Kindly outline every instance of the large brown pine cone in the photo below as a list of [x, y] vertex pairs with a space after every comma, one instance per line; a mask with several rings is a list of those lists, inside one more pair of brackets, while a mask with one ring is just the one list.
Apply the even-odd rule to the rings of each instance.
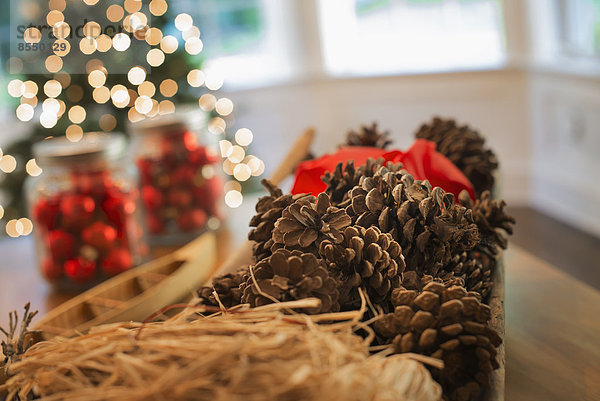
[[340, 302], [342, 309], [355, 309], [361, 307], [361, 301], [358, 289], [363, 288], [373, 303], [385, 305], [389, 299], [392, 290], [400, 285], [402, 273], [405, 267], [400, 245], [387, 233], [383, 233], [376, 227], [366, 228], [358, 226], [345, 228], [343, 243], [336, 244], [329, 240], [324, 240], [321, 244], [319, 252], [326, 263], [329, 271], [334, 273], [340, 280]]
[[315, 201], [314, 197], [310, 195], [297, 195], [285, 194], [275, 185], [266, 179], [262, 179], [262, 185], [270, 192], [268, 196], [261, 197], [256, 204], [256, 215], [252, 217], [249, 225], [254, 228], [250, 230], [248, 238], [255, 242], [253, 249], [253, 254], [254, 262], [258, 261], [266, 257], [270, 256], [273, 243], [272, 238], [272, 233], [274, 229], [275, 223], [282, 215], [283, 210], [299, 199], [305, 199], [308, 201]]
[[432, 189], [428, 181], [417, 181], [404, 171], [392, 172], [382, 166], [373, 176], [361, 179], [360, 185], [353, 188], [350, 194], [350, 204], [346, 209], [354, 224], [365, 227], [377, 226], [384, 232], [389, 232], [401, 246], [408, 270], [416, 270], [421, 274], [438, 275], [456, 253], [471, 249], [479, 242], [479, 235], [469, 210], [455, 203], [454, 196], [437, 187]]
[[395, 172], [400, 171], [403, 167], [401, 163], [395, 163], [389, 162], [385, 163], [383, 158], [376, 159], [368, 158], [365, 164], [355, 169], [353, 160], [347, 162], [344, 168], [343, 163], [339, 163], [331, 174], [328, 170], [323, 176], [321, 180], [327, 184], [325, 192], [330, 196], [332, 205], [336, 206], [345, 207], [350, 195], [349, 191], [359, 184], [361, 177], [372, 177], [380, 167], [384, 166], [390, 171]]
[[337, 281], [331, 276], [325, 267], [323, 261], [311, 253], [303, 253], [296, 250], [278, 249], [269, 257], [250, 267], [250, 275], [242, 286], [243, 294], [241, 300], [253, 307], [264, 305], [278, 301], [282, 302], [303, 299], [313, 297], [321, 299], [320, 308], [306, 310], [302, 312], [311, 313], [320, 313], [335, 312], [340, 310], [338, 299], [339, 295]]
[[216, 292], [220, 301], [225, 308], [230, 308], [241, 303], [242, 290], [239, 286], [246, 281], [248, 273], [248, 268], [246, 267], [234, 273], [227, 274], [213, 278], [212, 287], [206, 286], [199, 288], [197, 292], [202, 304], [215, 306], [219, 307], [220, 306], [214, 294]]
[[505, 200], [495, 201], [489, 191], [484, 191], [474, 203], [465, 190], [459, 194], [459, 200], [462, 205], [472, 210], [473, 218], [478, 227], [482, 239], [481, 246], [489, 249], [488, 253], [495, 254], [499, 253], [499, 248], [506, 249], [507, 244], [507, 240], [504, 233], [512, 235], [515, 220], [512, 216], [508, 215], [505, 209], [506, 205]]
[[346, 138], [346, 143], [342, 146], [355, 146], [376, 147], [384, 149], [393, 142], [389, 138], [389, 131], [380, 132], [378, 128], [376, 121], [370, 126], [362, 125], [358, 131], [358, 132], [352, 130], [347, 133]]
[[342, 242], [343, 238], [342, 232], [351, 223], [350, 218], [343, 209], [331, 206], [329, 196], [324, 193], [320, 193], [316, 203], [305, 198], [299, 199], [283, 210], [282, 216], [276, 221], [272, 238], [275, 244], [271, 249], [285, 248], [291, 250], [296, 249], [317, 254], [320, 243], [326, 239], [338, 244]]
[[485, 139], [476, 131], [466, 125], [458, 126], [455, 120], [436, 117], [428, 124], [423, 124], [416, 133], [416, 137], [435, 142], [437, 151], [443, 154], [459, 168], [472, 183], [476, 192], [481, 193], [486, 190], [491, 190], [494, 184], [493, 172], [498, 168], [498, 162], [494, 153], [489, 149], [485, 147]]
[[490, 373], [499, 366], [496, 360], [496, 348], [503, 342], [497, 332], [488, 325], [491, 315], [490, 308], [480, 302], [479, 294], [468, 291], [463, 287], [431, 281], [421, 291], [402, 288], [395, 289], [392, 293], [392, 303], [395, 307], [394, 312], [385, 315], [373, 324], [377, 334], [392, 344], [396, 353], [404, 353], [411, 352], [434, 357], [444, 361], [444, 369], [440, 371], [433, 370], [432, 375], [443, 386], [445, 399], [456, 401], [464, 401], [471, 400], [478, 396], [481, 388], [488, 385]]

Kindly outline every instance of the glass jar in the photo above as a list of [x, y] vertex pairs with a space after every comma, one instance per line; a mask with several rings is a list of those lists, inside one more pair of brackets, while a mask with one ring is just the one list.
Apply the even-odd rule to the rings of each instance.
[[223, 181], [218, 172], [218, 157], [215, 144], [210, 144], [207, 137], [190, 129], [182, 113], [142, 121], [133, 125], [133, 141], [134, 159], [140, 174], [140, 191], [145, 213], [145, 221], [151, 243], [155, 245], [172, 246], [186, 243], [207, 229], [216, 229], [220, 226], [223, 214]]
[[77, 143], [69, 142], [66, 138], [48, 139], [34, 145], [33, 152], [43, 172], [40, 176], [28, 178], [27, 189], [31, 215], [34, 225], [37, 255], [42, 274], [48, 281], [61, 290], [80, 290], [88, 288], [109, 277], [127, 270], [143, 261], [148, 253], [140, 218], [139, 195], [135, 166], [127, 163], [125, 138], [120, 134], [88, 133]]

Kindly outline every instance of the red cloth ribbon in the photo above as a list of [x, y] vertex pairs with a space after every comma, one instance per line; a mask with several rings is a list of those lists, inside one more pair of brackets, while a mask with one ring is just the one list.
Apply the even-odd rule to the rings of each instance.
[[432, 186], [438, 186], [456, 196], [463, 190], [467, 190], [472, 199], [476, 199], [473, 186], [463, 173], [447, 158], [435, 150], [435, 143], [418, 138], [406, 152], [396, 150], [392, 151], [371, 147], [343, 147], [333, 154], [325, 155], [317, 159], [306, 161], [299, 164], [296, 171], [295, 181], [291, 192], [294, 194], [305, 193], [319, 194], [326, 189], [326, 184], [320, 179], [326, 171], [333, 172], [337, 164], [341, 162], [345, 163], [350, 160], [354, 160], [355, 168], [365, 164], [368, 158], [382, 158], [386, 161], [401, 162], [406, 170], [417, 180], [429, 180]]

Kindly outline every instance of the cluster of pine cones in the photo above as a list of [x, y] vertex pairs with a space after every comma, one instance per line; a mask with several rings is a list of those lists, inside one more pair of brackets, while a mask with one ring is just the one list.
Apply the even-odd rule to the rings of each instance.
[[[270, 303], [313, 297], [321, 300], [321, 307], [301, 311], [307, 313], [323, 313], [359, 309], [366, 301], [370, 306], [365, 318], [373, 322], [377, 345], [389, 344], [396, 353], [414, 352], [442, 359], [445, 364], [444, 370], [431, 372], [441, 385], [447, 400], [469, 400], [475, 398], [488, 382], [490, 373], [497, 367], [496, 348], [501, 342], [500, 336], [489, 325], [491, 314], [486, 302], [492, 286], [497, 253], [507, 245], [504, 233], [511, 233], [514, 220], [506, 214], [504, 201], [495, 201], [487, 190], [474, 202], [464, 192], [458, 199], [439, 188], [432, 188], [428, 181], [417, 181], [398, 164], [384, 164], [382, 160], [370, 160], [358, 169], [351, 163], [338, 165], [334, 172], [323, 177], [328, 189], [317, 196], [285, 194], [268, 180], [262, 181], [269, 194], [258, 201], [248, 237], [254, 242], [253, 264], [235, 273], [215, 278], [212, 287], [202, 287], [198, 293], [204, 303], [228, 308], [238, 304], [249, 304], [254, 307]], [[374, 126], [348, 136], [349, 144], [387, 146], [387, 134], [380, 135]]]

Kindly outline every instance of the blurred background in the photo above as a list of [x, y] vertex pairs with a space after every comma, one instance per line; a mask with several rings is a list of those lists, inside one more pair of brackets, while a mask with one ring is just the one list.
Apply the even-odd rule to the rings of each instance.
[[[264, 176], [268, 176], [284, 158], [291, 142], [308, 127], [316, 127], [317, 137], [312, 149], [317, 156], [335, 149], [348, 131], [376, 121], [381, 129], [389, 131], [396, 147], [406, 150], [413, 141], [415, 131], [434, 116], [450, 117], [479, 131], [500, 160], [501, 195], [518, 221], [507, 256], [507, 394], [511, 400], [597, 399], [600, 376], [597, 321], [600, 248], [600, 149], [600, 0], [168, 0], [170, 17], [187, 12], [199, 29], [204, 46], [200, 58], [181, 57], [188, 67], [219, 75], [210, 84], [203, 85], [236, 104], [226, 126], [247, 127], [254, 133], [251, 152], [264, 162]], [[25, 77], [9, 73], [8, 63], [11, 33], [9, 3], [3, 0], [0, 12], [0, 120], [0, 150], [0, 186], [12, 177], [40, 174], [30, 156], [13, 158], [6, 150], [14, 143], [28, 137], [38, 124], [26, 122], [32, 115], [19, 116], [14, 109], [30, 100], [11, 96], [6, 89], [12, 80]], [[35, 273], [31, 238], [0, 238], [0, 272], [5, 276], [0, 302], [6, 309], [22, 305], [36, 290], [45, 295], [48, 290]], [[243, 207], [229, 211], [240, 241], [246, 237], [245, 227], [257, 196], [244, 197]], [[12, 210], [6, 193], [0, 192], [0, 233], [25, 237], [6, 222], [23, 216]], [[181, 30], [172, 19], [164, 18], [159, 25], [165, 34]], [[52, 135], [63, 136], [67, 130], [59, 124], [48, 129]], [[155, 78], [165, 79], [172, 68], [167, 66]], [[71, 76], [87, 85], [87, 75]], [[65, 0], [50, 0], [52, 8]], [[109, 118], [111, 128], [123, 129]], [[82, 0], [87, 4], [96, 4], [99, 0]]]
[[[600, 0], [170, 0], [172, 10], [189, 13], [202, 31], [206, 67], [220, 71], [225, 81], [222, 91], [236, 103], [236, 125], [250, 127], [255, 134], [254, 153], [265, 161], [267, 173], [280, 161], [290, 140], [308, 126], [316, 127], [318, 134], [315, 148], [322, 152], [334, 149], [348, 129], [375, 121], [388, 130], [401, 149], [412, 142], [414, 130], [434, 115], [452, 117], [481, 131], [500, 158], [504, 197], [511, 206], [528, 206], [596, 236], [600, 235], [600, 190], [593, 184], [598, 181], [600, 141]], [[4, 90], [0, 92], [0, 113], [3, 123], [0, 139], [0, 148], [26, 134], [32, 125], [18, 121], [15, 115], [15, 100]], [[9, 35], [9, 12], [1, 13], [0, 37], [5, 62]], [[0, 87], [6, 88], [12, 77], [1, 63]], [[0, 181], [12, 166], [0, 163]], [[24, 169], [25, 160], [17, 160], [16, 169]]]

